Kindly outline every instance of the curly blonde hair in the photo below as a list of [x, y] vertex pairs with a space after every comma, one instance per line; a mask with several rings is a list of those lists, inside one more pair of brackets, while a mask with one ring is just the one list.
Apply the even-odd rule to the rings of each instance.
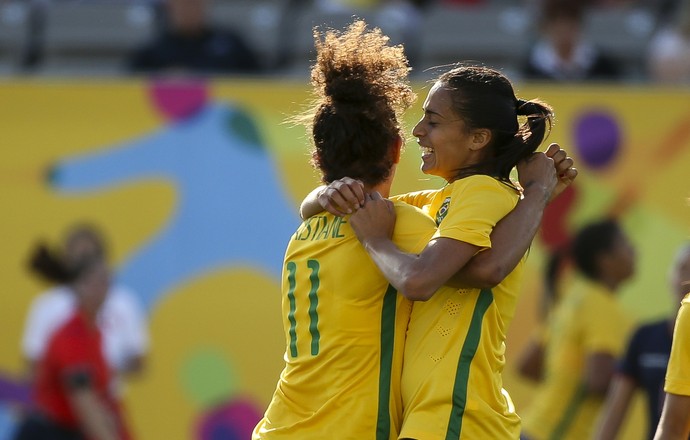
[[316, 27], [314, 33], [317, 58], [311, 70], [311, 81], [314, 97], [313, 107], [300, 118], [310, 130], [313, 142], [312, 165], [322, 172], [322, 180], [327, 183], [346, 176], [357, 178], [370, 185], [378, 184], [388, 177], [395, 159], [390, 154], [390, 144], [403, 137], [402, 114], [417, 99], [409, 84], [408, 75], [410, 68], [402, 46], [390, 46], [388, 38], [378, 28], [368, 29], [364, 21], [356, 20], [345, 31], [327, 30], [322, 38]]

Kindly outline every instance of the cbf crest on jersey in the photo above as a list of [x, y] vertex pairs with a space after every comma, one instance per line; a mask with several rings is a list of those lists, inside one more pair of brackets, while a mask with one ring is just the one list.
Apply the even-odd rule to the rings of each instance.
[[441, 206], [437, 212], [435, 221], [437, 226], [440, 225], [441, 222], [445, 217], [448, 211], [449, 206], [451, 199], [451, 197], [447, 197], [443, 202]]

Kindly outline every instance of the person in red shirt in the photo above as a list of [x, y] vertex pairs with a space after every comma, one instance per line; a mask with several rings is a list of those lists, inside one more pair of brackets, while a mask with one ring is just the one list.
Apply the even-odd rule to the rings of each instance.
[[108, 292], [110, 274], [105, 261], [102, 257], [91, 257], [75, 262], [68, 267], [44, 247], [40, 247], [31, 260], [32, 268], [43, 275], [56, 281], [68, 282], [76, 298], [77, 306], [73, 314], [51, 337], [46, 352], [39, 362], [34, 383], [32, 407], [19, 427], [14, 440], [131, 440], [125, 428], [118, 403], [110, 388], [111, 375], [103, 355], [101, 335], [95, 320]]

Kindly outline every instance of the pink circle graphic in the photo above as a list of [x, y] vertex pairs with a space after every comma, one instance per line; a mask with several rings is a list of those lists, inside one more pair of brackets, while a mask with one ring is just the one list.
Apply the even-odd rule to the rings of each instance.
[[153, 81], [149, 87], [149, 94], [152, 101], [157, 110], [169, 119], [174, 121], [183, 120], [194, 115], [204, 107], [208, 100], [208, 88], [205, 81], [197, 79], [159, 79]]
[[197, 438], [201, 440], [245, 440], [251, 438], [253, 430], [262, 417], [261, 413], [248, 398], [234, 398], [211, 409], [202, 415], [200, 422], [197, 427]]

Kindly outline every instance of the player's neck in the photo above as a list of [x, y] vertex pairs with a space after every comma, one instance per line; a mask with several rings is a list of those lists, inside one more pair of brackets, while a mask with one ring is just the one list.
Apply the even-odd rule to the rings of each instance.
[[391, 181], [387, 181], [380, 184], [372, 186], [365, 185], [364, 189], [366, 193], [378, 192], [381, 196], [385, 198], [389, 197], [391, 188]]
[[623, 280], [613, 276], [608, 276], [604, 275], [599, 278], [599, 282], [603, 285], [606, 286], [611, 293], [616, 293]]
[[364, 185], [364, 191], [370, 193], [375, 191], [379, 193], [382, 197], [386, 198], [390, 196], [391, 189], [396, 169], [396, 165], [394, 164], [390, 172], [388, 177], [382, 182], [376, 185]]
[[80, 304], [79, 309], [81, 314], [85, 320], [91, 327], [96, 328], [97, 324], [98, 309], [95, 309], [84, 304]]

